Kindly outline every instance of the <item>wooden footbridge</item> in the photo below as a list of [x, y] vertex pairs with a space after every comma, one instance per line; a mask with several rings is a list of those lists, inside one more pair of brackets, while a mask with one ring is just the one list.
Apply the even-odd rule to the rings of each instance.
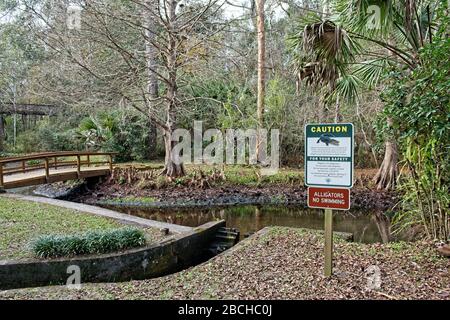
[[40, 104], [23, 104], [1, 103], [0, 101], [0, 114], [10, 115], [12, 114], [31, 115], [50, 116], [54, 116], [63, 111], [63, 108], [56, 106], [52, 105]]
[[29, 186], [87, 178], [105, 176], [111, 174], [113, 169], [113, 158], [116, 153], [86, 152], [51, 152], [20, 157], [6, 158], [0, 159], [0, 189], [10, 189]]

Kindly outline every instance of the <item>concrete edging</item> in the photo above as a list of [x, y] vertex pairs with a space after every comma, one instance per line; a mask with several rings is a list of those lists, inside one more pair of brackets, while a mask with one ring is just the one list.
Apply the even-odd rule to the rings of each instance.
[[145, 248], [135, 249], [120, 253], [52, 260], [23, 262], [7, 261], [0, 261], [0, 289], [2, 290], [53, 285], [64, 285], [72, 274], [67, 269], [71, 266], [79, 266], [81, 273], [81, 283], [96, 282], [116, 282], [147, 279], [162, 276], [182, 270], [202, 261], [205, 256], [205, 251], [214, 239], [218, 229], [225, 226], [225, 221], [210, 222], [194, 229], [187, 233], [176, 235], [165, 241]]

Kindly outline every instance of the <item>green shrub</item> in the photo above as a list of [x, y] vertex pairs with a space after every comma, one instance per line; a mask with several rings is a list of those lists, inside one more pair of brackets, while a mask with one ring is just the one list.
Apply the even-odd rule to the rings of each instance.
[[76, 138], [76, 133], [74, 129], [75, 124], [79, 123], [79, 116], [75, 115], [61, 115], [57, 117], [46, 118], [38, 121], [31, 127], [24, 127], [21, 121], [17, 123], [17, 138], [15, 146], [13, 146], [13, 133], [12, 131], [13, 125], [10, 118], [6, 117], [7, 122], [6, 129], [6, 149], [15, 153], [28, 153], [48, 151], [66, 151], [81, 150], [85, 147]]
[[58, 235], [46, 235], [38, 238], [31, 243], [31, 249], [36, 257], [43, 258], [67, 257], [72, 256], [90, 254], [97, 254], [113, 252], [131, 248], [139, 247], [145, 245], [146, 241], [143, 231], [133, 228], [122, 228], [113, 230], [101, 231], [92, 231], [84, 234], [64, 236]]
[[27, 165], [30, 166], [36, 166], [41, 164], [41, 161], [39, 160], [29, 160], [28, 162], [27, 160]]
[[390, 74], [388, 85], [384, 90], [382, 97], [385, 103], [384, 118], [390, 118], [392, 122], [392, 129], [387, 126], [380, 128], [386, 134], [393, 134], [399, 144], [399, 150], [403, 159], [402, 163], [406, 170], [399, 180], [399, 186], [402, 196], [398, 212], [393, 220], [394, 229], [399, 232], [419, 229], [427, 238], [447, 241], [450, 237], [450, 155], [449, 151], [450, 141], [450, 84], [449, 80], [450, 68], [450, 62], [448, 58], [450, 51], [450, 40], [447, 35], [450, 20], [447, 15], [443, 14], [441, 27], [442, 32], [436, 34], [433, 38], [433, 43], [425, 46], [420, 52], [421, 64], [411, 73], [405, 76], [402, 72], [394, 71]]
[[117, 152], [116, 161], [123, 162], [135, 160], [140, 161], [148, 157], [149, 122], [139, 114], [130, 113], [121, 111], [115, 111], [113, 112], [103, 112], [83, 119], [79, 125], [77, 137], [85, 147], [96, 150], [101, 150], [111, 152]]

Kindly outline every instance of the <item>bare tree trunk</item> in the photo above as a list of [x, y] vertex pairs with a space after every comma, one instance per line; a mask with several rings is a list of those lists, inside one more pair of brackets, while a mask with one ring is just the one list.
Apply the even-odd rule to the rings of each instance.
[[148, 143], [146, 158], [150, 160], [155, 159], [157, 155], [157, 147], [157, 130], [156, 126], [153, 121], [149, 118], [148, 125], [148, 132], [147, 145]]
[[324, 102], [322, 97], [320, 97], [318, 102], [317, 119], [319, 123], [322, 123], [327, 122], [326, 119], [326, 114], [327, 106], [325, 100]]
[[[171, 81], [171, 85], [168, 87], [168, 91], [167, 96], [171, 101], [168, 105], [166, 127], [164, 131], [165, 153], [165, 167], [162, 173], [171, 178], [176, 177], [185, 176], [185, 169], [179, 154], [174, 153], [174, 148], [178, 141], [172, 141], [173, 133], [175, 129], [176, 117], [175, 109], [175, 105], [174, 105], [177, 92], [176, 82]], [[174, 81], [176, 72], [171, 72], [170, 78]]]
[[4, 117], [0, 115], [0, 152], [4, 151], [5, 131], [4, 122]]
[[[156, 27], [155, 22], [155, 18], [150, 15], [151, 14], [144, 9], [143, 17], [145, 29], [145, 47], [148, 79], [147, 80], [147, 90], [150, 100], [150, 109], [154, 105], [156, 100], [159, 96], [159, 92], [158, 77], [156, 73], [158, 62], [158, 51], [152, 43], [156, 42], [155, 37]], [[148, 146], [147, 153], [147, 159], [152, 159], [156, 157], [157, 135], [157, 131], [155, 123], [149, 118]], [[146, 6], [149, 8], [155, 8], [160, 4], [154, 0], [146, 0]]]
[[172, 135], [175, 129], [176, 121], [176, 108], [178, 91], [177, 84], [177, 46], [176, 35], [174, 31], [176, 19], [176, 9], [178, 2], [175, 0], [168, 1], [169, 21], [170, 27], [169, 25], [170, 32], [168, 36], [168, 48], [169, 54], [167, 57], [168, 79], [166, 98], [167, 98], [167, 111], [166, 128], [164, 131], [165, 149], [166, 153], [165, 160], [165, 167], [163, 174], [169, 177], [177, 177], [184, 176], [185, 174], [184, 166], [178, 154], [174, 154], [173, 150], [177, 142], [172, 140]]
[[[398, 174], [397, 164], [398, 162], [398, 147], [396, 142], [391, 138], [387, 137], [385, 143], [385, 153], [383, 161], [378, 171], [373, 180], [376, 185], [378, 190], [391, 190], [395, 189], [396, 182]], [[387, 122], [388, 127], [391, 127], [393, 124], [393, 120], [388, 117]], [[387, 42], [391, 45], [396, 45], [395, 40], [390, 38]], [[394, 53], [388, 51], [388, 53], [393, 59], [398, 60], [398, 57], [393, 54]]]
[[17, 134], [17, 114], [14, 114], [13, 117], [13, 147], [16, 148]]
[[374, 178], [378, 190], [391, 190], [395, 188], [398, 172], [397, 166], [398, 160], [398, 150], [396, 142], [391, 140], [385, 141], [385, 154], [384, 159], [377, 173]]
[[[258, 48], [258, 76], [257, 111], [258, 129], [262, 129], [264, 126], [265, 94], [266, 75], [265, 70], [266, 58], [265, 35], [265, 29], [264, 0], [256, 0], [257, 26]], [[260, 133], [258, 133], [257, 149], [256, 149], [258, 160], [259, 161], [263, 160], [264, 155], [261, 153], [264, 148], [262, 138]]]
[[22, 127], [25, 132], [28, 129], [27, 124], [27, 115], [22, 114], [21, 119], [22, 117], [21, 121], [22, 119]]
[[342, 118], [340, 111], [340, 101], [339, 97], [336, 98], [335, 111], [335, 117], [334, 122], [337, 123], [341, 122]]
[[165, 175], [172, 178], [184, 176], [185, 172], [184, 166], [178, 154], [174, 153], [173, 150], [177, 142], [172, 141], [172, 134], [173, 130], [169, 130], [164, 132], [165, 149], [165, 168], [163, 172]]
[[329, 0], [324, 0], [322, 4], [323, 6], [322, 11], [322, 15], [325, 19], [329, 13], [330, 15], [330, 5]]
[[14, 84], [12, 88], [13, 98], [12, 102], [13, 104], [14, 111], [13, 118], [13, 145], [14, 149], [16, 148], [17, 132], [17, 122], [16, 103], [16, 94], [17, 90], [16, 89], [16, 85]]

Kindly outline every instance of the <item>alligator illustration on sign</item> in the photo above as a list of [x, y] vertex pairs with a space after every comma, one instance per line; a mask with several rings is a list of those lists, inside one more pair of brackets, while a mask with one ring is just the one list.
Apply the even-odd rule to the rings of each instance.
[[322, 142], [326, 144], [327, 146], [331, 145], [329, 144], [337, 146], [341, 143], [340, 142], [334, 139], [331, 139], [335, 136], [331, 134], [322, 134], [317, 142], [318, 143]]

